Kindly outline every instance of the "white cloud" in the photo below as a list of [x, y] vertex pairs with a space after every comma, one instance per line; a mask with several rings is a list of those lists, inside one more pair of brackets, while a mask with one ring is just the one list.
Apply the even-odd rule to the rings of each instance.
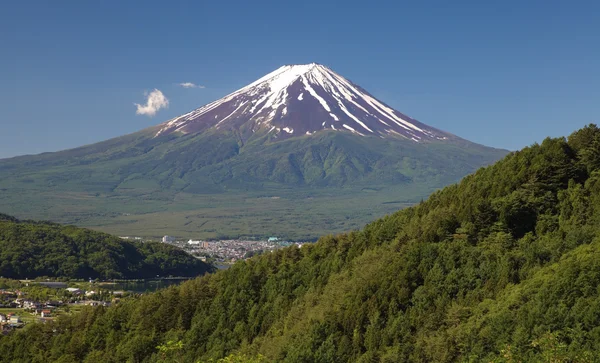
[[184, 83], [179, 83], [179, 87], [180, 86], [184, 88], [205, 88], [205, 86], [199, 85], [197, 85], [191, 82], [182, 82]]
[[146, 115], [151, 117], [155, 115], [159, 110], [164, 108], [168, 108], [169, 101], [160, 90], [156, 89], [149, 93], [144, 93], [147, 97], [146, 104], [144, 105], [139, 104], [135, 103], [133, 104], [137, 107], [136, 114], [142, 115]]

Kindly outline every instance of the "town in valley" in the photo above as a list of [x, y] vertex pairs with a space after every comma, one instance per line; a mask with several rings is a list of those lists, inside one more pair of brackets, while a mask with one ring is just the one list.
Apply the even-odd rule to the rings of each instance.
[[191, 239], [187, 240], [179, 240], [170, 236], [164, 236], [161, 241], [167, 243], [175, 245], [183, 249], [189, 253], [205, 261], [209, 260], [218, 263], [232, 263], [260, 254], [274, 251], [278, 249], [295, 245], [300, 248], [305, 243], [301, 242], [292, 242], [280, 240], [278, 237], [271, 237], [266, 240], [248, 239], [234, 239], [211, 241], [195, 240]]

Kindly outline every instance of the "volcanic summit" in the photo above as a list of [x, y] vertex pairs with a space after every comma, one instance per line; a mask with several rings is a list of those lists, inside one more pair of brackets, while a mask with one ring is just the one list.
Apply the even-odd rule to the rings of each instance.
[[250, 84], [218, 100], [162, 124], [156, 135], [175, 132], [189, 133], [200, 132], [210, 128], [219, 129], [241, 129], [254, 133], [260, 131], [271, 133], [278, 138], [287, 138], [293, 136], [310, 135], [323, 130], [333, 130], [350, 132], [361, 136], [372, 135], [384, 137], [401, 137], [417, 142], [430, 139], [442, 140], [453, 136], [423, 124], [395, 110], [378, 100], [362, 88], [323, 65], [312, 63], [303, 65], [289, 65], [283, 66]]

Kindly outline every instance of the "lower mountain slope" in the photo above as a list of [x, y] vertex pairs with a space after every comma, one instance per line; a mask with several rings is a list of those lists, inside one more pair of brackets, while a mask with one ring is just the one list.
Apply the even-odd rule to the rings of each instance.
[[567, 138], [550, 139], [509, 155], [501, 161], [433, 194], [427, 201], [378, 220], [359, 231], [321, 238], [317, 243], [300, 248], [292, 247], [241, 262], [226, 270], [107, 308], [92, 308], [45, 325], [29, 327], [0, 339], [0, 355], [12, 362], [153, 362], [166, 361], [195, 362], [221, 358], [235, 352], [249, 356], [265, 355], [267, 361], [296, 362], [451, 362], [474, 361], [497, 362], [600, 361], [600, 130], [592, 124]]
[[172, 246], [154, 242], [130, 242], [102, 233], [79, 228], [46, 222], [20, 221], [13, 217], [0, 214], [0, 276], [15, 279], [46, 277], [84, 279], [90, 278], [113, 279], [129, 279], [152, 278], [158, 276], [197, 276], [212, 271], [213, 267]]
[[[278, 235], [293, 239], [316, 238], [321, 233], [357, 229], [375, 218], [398, 209], [402, 205], [416, 202], [441, 187], [457, 181], [478, 168], [498, 160], [506, 151], [489, 148], [459, 139], [416, 142], [398, 137], [381, 138], [374, 136], [364, 137], [341, 131], [321, 131], [315, 134], [277, 140], [267, 133], [256, 133], [247, 138], [235, 131], [209, 131], [187, 135], [174, 133], [155, 137], [157, 128], [151, 128], [137, 133], [72, 150], [0, 160], [0, 199], [5, 211], [21, 218], [49, 219], [57, 222], [97, 228], [115, 234], [161, 236], [166, 234], [212, 238], [237, 237], [241, 235], [269, 236]], [[321, 209], [326, 216], [314, 214]], [[364, 213], [364, 207], [372, 213]]]

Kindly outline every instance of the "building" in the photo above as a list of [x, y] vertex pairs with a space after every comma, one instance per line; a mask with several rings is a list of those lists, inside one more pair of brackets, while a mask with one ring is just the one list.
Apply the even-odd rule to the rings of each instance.
[[16, 315], [12, 315], [11, 317], [10, 315], [9, 323], [12, 324], [21, 324], [22, 322], [20, 318], [20, 316]]
[[280, 239], [277, 237], [270, 237], [268, 240], [268, 242], [276, 242]]
[[110, 303], [105, 301], [87, 300], [83, 300], [85, 301], [81, 301], [77, 304], [92, 306], [110, 306]]
[[187, 243], [189, 244], [187, 245], [200, 245], [201, 241], [194, 241], [190, 239]]
[[34, 301], [27, 300], [23, 300], [21, 304], [21, 307], [27, 309], [35, 309], [40, 307], [41, 305], [42, 304]]
[[175, 241], [175, 238], [171, 236], [165, 235], [164, 237], [163, 235], [162, 242], [165, 243], [170, 243]]
[[66, 290], [72, 294], [75, 295], [79, 295], [83, 293], [83, 291], [81, 289], [77, 288], [67, 288]]

